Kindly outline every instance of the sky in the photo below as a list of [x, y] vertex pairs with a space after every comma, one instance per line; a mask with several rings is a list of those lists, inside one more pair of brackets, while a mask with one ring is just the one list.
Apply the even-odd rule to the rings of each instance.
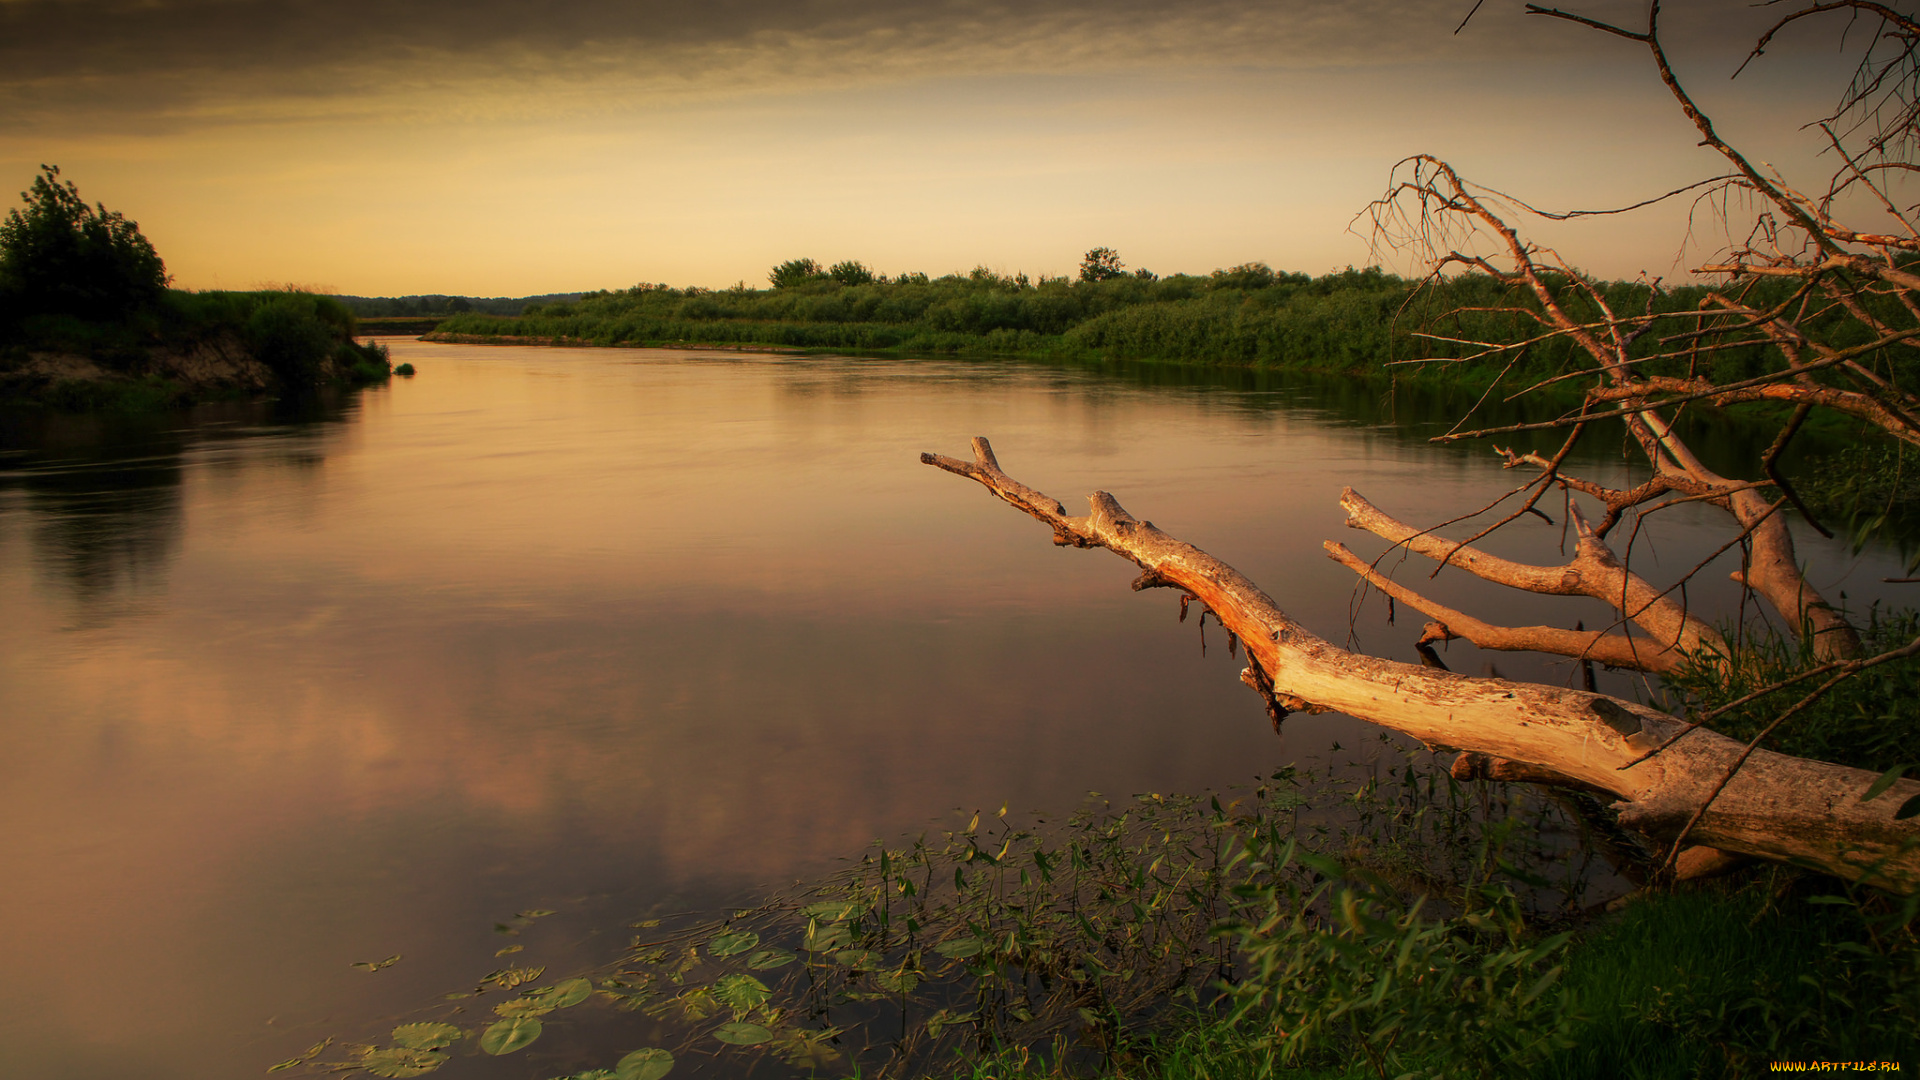
[[[1071, 274], [1089, 247], [1114, 247], [1129, 267], [1196, 274], [1251, 261], [1313, 274], [1377, 263], [1406, 274], [1422, 269], [1413, 256], [1372, 245], [1362, 212], [1408, 154], [1434, 153], [1476, 180], [1549, 209], [1625, 205], [1722, 171], [1659, 82], [1645, 46], [1488, 0], [1457, 35], [1472, 0], [1031, 0], [1017, 5], [986, 0], [546, 0], [0, 0], [0, 192], [26, 189], [41, 164], [58, 164], [84, 197], [137, 220], [182, 289], [294, 284], [359, 295], [526, 295], [660, 282], [678, 286], [763, 285], [768, 267], [789, 258], [858, 259], [880, 272]], [[1783, 11], [1734, 0], [1674, 0], [1662, 13], [1662, 33], [1681, 77], [1735, 142], [1805, 186], [1831, 171], [1806, 123], [1825, 115], [1852, 74], [1867, 32], [1836, 15], [1809, 24], [1730, 80], [1757, 35]], [[1683, 199], [1649, 211], [1566, 224], [1520, 222], [1571, 263], [1611, 277], [1682, 275], [1716, 245]], [[1643, 29], [1644, 3], [1597, 0], [1578, 11]]]

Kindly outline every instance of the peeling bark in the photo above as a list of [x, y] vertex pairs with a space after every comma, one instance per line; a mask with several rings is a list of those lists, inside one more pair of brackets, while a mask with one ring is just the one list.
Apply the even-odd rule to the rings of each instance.
[[1687, 728], [1680, 720], [1643, 705], [1594, 693], [1491, 678], [1472, 678], [1446, 671], [1384, 660], [1343, 650], [1296, 623], [1259, 587], [1223, 562], [1129, 514], [1106, 492], [1093, 492], [1087, 516], [1069, 517], [1059, 502], [1012, 479], [1001, 470], [986, 439], [976, 437], [973, 462], [927, 453], [921, 461], [977, 481], [989, 491], [1052, 528], [1055, 544], [1107, 548], [1142, 568], [1141, 582], [1179, 587], [1205, 604], [1246, 647], [1250, 668], [1260, 672], [1276, 700], [1340, 712], [1402, 732], [1433, 748], [1454, 748], [1538, 770], [1614, 795], [1621, 824], [1657, 839], [1672, 839], [1705, 802], [1705, 811], [1687, 835], [1697, 846], [1814, 867], [1840, 877], [1906, 893], [1920, 891], [1920, 818], [1894, 821], [1895, 808], [1920, 791], [1920, 781], [1904, 779], [1872, 803], [1859, 798], [1877, 777], [1867, 771], [1755, 750], [1715, 797], [1711, 795], [1745, 751], [1742, 744], [1702, 728], [1649, 757]]

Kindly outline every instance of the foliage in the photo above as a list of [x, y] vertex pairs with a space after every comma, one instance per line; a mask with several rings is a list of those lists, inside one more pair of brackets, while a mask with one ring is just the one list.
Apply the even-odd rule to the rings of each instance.
[[[1565, 996], [1551, 991], [1565, 970], [1564, 953], [1570, 930], [1541, 939], [1530, 930], [1513, 893], [1503, 886], [1473, 889], [1464, 911], [1453, 919], [1424, 916], [1425, 897], [1408, 905], [1390, 889], [1364, 885], [1334, 885], [1346, 873], [1336, 865], [1323, 868], [1326, 878], [1306, 894], [1272, 881], [1255, 893], [1258, 922], [1238, 928], [1239, 946], [1249, 973], [1233, 988], [1241, 1006], [1235, 1017], [1257, 1023], [1262, 1033], [1256, 1044], [1274, 1059], [1295, 1065], [1321, 1054], [1348, 1056], [1356, 1047], [1380, 1076], [1490, 1076], [1530, 1070], [1556, 1050], [1570, 1047], [1579, 1021]], [[1291, 845], [1271, 854], [1282, 870], [1301, 853]]]
[[1084, 256], [1079, 268], [1079, 280], [1083, 282], [1098, 282], [1126, 276], [1126, 272], [1117, 252], [1110, 248], [1102, 246], [1091, 249]]
[[353, 311], [336, 299], [297, 290], [196, 293], [167, 289], [164, 265], [135, 223], [102, 206], [88, 207], [55, 167], [45, 166], [26, 198], [27, 210], [13, 210], [0, 229], [0, 374], [19, 369], [34, 352], [78, 355], [108, 374], [106, 378], [43, 383], [15, 377], [0, 385], [0, 396], [39, 406], [73, 410], [142, 410], [178, 406], [192, 399], [197, 388], [169, 362], [203, 350], [230, 355], [236, 350], [263, 363], [283, 391], [301, 392], [328, 383], [364, 383], [387, 379], [392, 369], [384, 346], [356, 344]]
[[791, 288], [828, 278], [828, 272], [813, 258], [798, 258], [777, 265], [769, 271], [769, 279], [776, 289]]
[[1920, 947], [1916, 946], [1914, 902], [1826, 895], [1830, 883], [1771, 867], [1746, 880], [1649, 898], [1593, 929], [1569, 957], [1565, 993], [1587, 1019], [1577, 1045], [1558, 1052], [1533, 1074], [1549, 1080], [1608, 1080], [1620, 1076], [1725, 1077], [1753, 1075], [1775, 1059], [1915, 1060], [1920, 1054]]
[[[1536, 827], [1552, 807], [1473, 799], [1423, 755], [1384, 775], [1331, 777], [1286, 768], [1250, 791], [1211, 797], [1152, 795], [1092, 803], [1062, 822], [1016, 823], [1008, 814], [976, 815], [963, 828], [901, 846], [878, 845], [851, 869], [804, 892], [717, 920], [645, 921], [621, 961], [591, 975], [598, 1005], [645, 1016], [651, 1029], [684, 1032], [668, 1053], [679, 1059], [741, 1053], [783, 1060], [795, 1067], [915, 1072], [1005, 1052], [1054, 1052], [1063, 1068], [1109, 1067], [1161, 1039], [1179, 1040], [1170, 1002], [1189, 1020], [1224, 1023], [1234, 1005], [1225, 986], [1246, 987], [1255, 969], [1222, 927], [1258, 925], [1263, 906], [1308, 897], [1323, 884], [1392, 883], [1429, 893], [1443, 907], [1483, 893], [1509, 868], [1541, 883], [1525, 895], [1505, 894], [1503, 917], [1548, 918], [1582, 895], [1584, 871], [1552, 838], [1544, 848], [1522, 838], [1565, 834], [1489, 826], [1517, 809]], [[540, 968], [492, 972], [476, 990], [517, 992], [464, 1034], [508, 1045], [506, 1020], [540, 1017], [572, 1000], [578, 981], [518, 992], [542, 977]], [[873, 1046], [886, 1058], [845, 1060], [851, 1046]], [[1466, 935], [1452, 952], [1464, 965], [1480, 939]], [[1222, 1045], [1253, 1046], [1246, 1030], [1223, 1034]], [[1344, 807], [1336, 821], [1311, 807]], [[1285, 947], [1318, 948], [1324, 942], [1304, 938]]]
[[366, 297], [350, 295], [337, 295], [330, 297], [343, 304], [359, 318], [374, 318], [444, 316], [471, 312], [498, 315], [520, 315], [529, 307], [555, 303], [566, 303], [579, 299], [581, 293], [557, 293], [515, 298], [452, 296], [442, 294], [410, 295], [395, 297]]
[[[1914, 560], [1920, 557], [1920, 450], [1892, 440], [1861, 440], [1812, 462], [1794, 482], [1797, 490], [1812, 512], [1831, 528], [1851, 536], [1857, 551], [1870, 538], [1886, 538], [1898, 544], [1902, 555]], [[1909, 572], [1920, 567], [1920, 561], [1909, 561]]]
[[827, 273], [831, 278], [842, 285], [853, 286], [872, 284], [876, 279], [872, 271], [861, 262], [850, 260], [835, 263]]
[[30, 191], [21, 193], [26, 209], [13, 209], [0, 227], [0, 323], [15, 324], [34, 316], [71, 316], [109, 322], [124, 320], [156, 303], [165, 291], [167, 279], [163, 262], [134, 222], [100, 204], [88, 207], [71, 181], [61, 182], [59, 167], [44, 164]]
[[[1879, 772], [1916, 761], [1916, 748], [1920, 748], [1920, 664], [1890, 663], [1866, 669], [1841, 682], [1773, 732], [1765, 745], [1778, 752]], [[1670, 704], [1681, 704], [1698, 717], [1819, 666], [1805, 635], [1788, 633], [1770, 623], [1742, 627], [1726, 625], [1722, 635], [1737, 647], [1730, 662], [1708, 656], [1665, 679]], [[1808, 679], [1715, 717], [1712, 729], [1744, 741], [1754, 737], [1788, 707], [1816, 688], [1824, 680]], [[1920, 611], [1883, 612], [1875, 605], [1860, 633], [1869, 656], [1904, 645], [1920, 634]]]

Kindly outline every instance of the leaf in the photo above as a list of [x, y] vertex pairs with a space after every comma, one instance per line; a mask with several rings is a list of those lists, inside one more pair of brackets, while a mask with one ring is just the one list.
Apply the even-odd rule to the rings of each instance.
[[616, 1080], [660, 1080], [670, 1072], [674, 1064], [674, 1058], [668, 1050], [654, 1048], [646, 1048], [630, 1052], [618, 1062], [615, 1069]]
[[478, 981], [481, 988], [491, 985], [504, 989], [512, 989], [538, 979], [545, 972], [545, 967], [531, 968], [510, 967], [490, 973]]
[[815, 903], [802, 908], [800, 913], [809, 919], [830, 922], [839, 922], [863, 913], [866, 907], [857, 901], [847, 900], [829, 900]]
[[793, 962], [796, 958], [795, 954], [781, 949], [765, 949], [752, 954], [745, 961], [747, 968], [754, 970], [771, 970]]
[[712, 1016], [717, 1010], [717, 1002], [709, 988], [703, 988], [685, 992], [678, 1000], [686, 1020], [698, 1022]]
[[554, 910], [546, 909], [533, 909], [516, 913], [516, 917], [527, 919], [535, 919], [552, 915], [556, 913]]
[[937, 954], [950, 959], [960, 959], [975, 956], [984, 950], [987, 944], [984, 940], [976, 937], [967, 937], [942, 942], [935, 945], [934, 950]]
[[573, 1074], [568, 1077], [555, 1078], [555, 1080], [619, 1080], [618, 1074], [614, 1070], [600, 1069], [593, 1069]]
[[771, 997], [770, 988], [751, 976], [743, 974], [733, 974], [721, 978], [713, 985], [712, 992], [714, 997], [734, 1010], [738, 1015], [747, 1012], [765, 1003]]
[[483, 1032], [480, 1039], [481, 1050], [491, 1055], [499, 1056], [515, 1052], [531, 1044], [542, 1034], [543, 1026], [539, 1020], [532, 1017], [515, 1017], [498, 1021]]
[[1894, 820], [1904, 820], [1920, 814], [1920, 794], [1908, 799], [1894, 814]]
[[525, 946], [518, 944], [513, 944], [496, 951], [495, 956], [498, 957], [512, 954], [523, 950]]
[[717, 958], [732, 956], [755, 948], [760, 942], [758, 934], [750, 931], [730, 932], [719, 934], [708, 943], [708, 950], [711, 955]]
[[530, 992], [529, 996], [538, 996], [555, 1009], [572, 1007], [588, 999], [592, 992], [592, 984], [587, 978], [573, 978], [559, 983], [551, 987]]
[[265, 1071], [269, 1074], [282, 1071], [299, 1066], [304, 1063], [306, 1059], [297, 1057], [280, 1062], [270, 1067]]
[[735, 1045], [758, 1045], [772, 1040], [774, 1036], [768, 1028], [748, 1022], [734, 1021], [723, 1025], [715, 1031], [714, 1037], [720, 1041]]
[[380, 961], [370, 962], [355, 962], [350, 966], [371, 972], [382, 970], [391, 966], [403, 958], [399, 953]]
[[1889, 769], [1876, 779], [1860, 797], [1861, 802], [1871, 801], [1885, 792], [1902, 776], [1909, 766], [1905, 764], [1901, 764]]
[[910, 970], [873, 972], [872, 977], [876, 985], [892, 993], [911, 993], [924, 979], [919, 972]]
[[448, 1060], [446, 1056], [431, 1051], [402, 1047], [371, 1050], [363, 1056], [359, 1064], [374, 1076], [386, 1078], [403, 1078], [419, 1076], [434, 1071]]
[[872, 970], [884, 964], [886, 958], [881, 954], [870, 950], [846, 949], [832, 955], [834, 962], [860, 970]]
[[958, 1014], [952, 1014], [946, 1009], [941, 1009], [926, 1021], [926, 1026], [930, 1035], [937, 1036], [942, 1028], [961, 1024], [974, 1023], [978, 1018], [978, 1014], [970, 1011]]
[[462, 1037], [462, 1029], [450, 1024], [435, 1022], [419, 1022], [400, 1025], [392, 1031], [392, 1040], [396, 1046], [426, 1050], [439, 1049], [452, 1045]]
[[555, 1007], [542, 997], [524, 996], [496, 1004], [493, 1011], [499, 1016], [509, 1018], [542, 1016], [553, 1011]]

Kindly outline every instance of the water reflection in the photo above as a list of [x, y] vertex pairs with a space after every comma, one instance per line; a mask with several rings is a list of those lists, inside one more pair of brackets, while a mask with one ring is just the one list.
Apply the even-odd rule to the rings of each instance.
[[[213, 405], [170, 416], [78, 416], [38, 413], [6, 416], [0, 424], [0, 505], [15, 510], [0, 517], [30, 532], [37, 580], [65, 587], [76, 626], [95, 626], [147, 608], [163, 594], [183, 537], [184, 491], [190, 460], [215, 474], [242, 468], [242, 458], [312, 468], [323, 458], [315, 444], [294, 440], [261, 443], [260, 437], [344, 422], [355, 404], [344, 395], [332, 394], [285, 402]], [[248, 443], [246, 454], [220, 454], [213, 449], [224, 443]]]
[[[964, 451], [968, 435], [990, 433], [1013, 474], [1067, 500], [1099, 487], [1265, 583], [1291, 613], [1334, 638], [1348, 622], [1353, 580], [1324, 559], [1319, 542], [1344, 536], [1338, 490], [1350, 482], [1409, 520], [1433, 520], [1506, 483], [1483, 448], [1438, 448], [1363, 418], [1356, 392], [1291, 386], [1149, 385], [1081, 372], [1003, 364], [923, 363], [588, 350], [469, 349], [399, 344], [421, 376], [304, 418], [230, 411], [102, 434], [9, 431], [0, 502], [0, 714], [11, 753], [0, 762], [1, 919], [25, 927], [0, 1004], [0, 1072], [48, 1077], [241, 1075], [476, 979], [501, 943], [493, 923], [531, 906], [563, 912], [516, 941], [530, 964], [590, 966], [632, 913], [661, 904], [720, 904], [763, 883], [821, 872], [876, 837], [899, 837], [958, 807], [1066, 808], [1088, 789], [1127, 793], [1235, 783], [1359, 733], [1339, 717], [1297, 718], [1278, 741], [1220, 648], [1204, 658], [1170, 597], [1132, 595], [1125, 562], [1050, 546], [1037, 525], [917, 460], [919, 450]], [[1408, 659], [1414, 630], [1364, 611], [1354, 627], [1364, 646]], [[1559, 530], [1529, 521], [1500, 550], [1540, 558]], [[1516, 622], [1573, 621], [1563, 606], [1502, 598]], [[1487, 601], [1474, 582], [1440, 579], [1428, 591], [1463, 608]], [[1663, 539], [1660, 558], [1690, 559], [1713, 530]], [[1507, 673], [1564, 681], [1569, 671], [1502, 657]], [[372, 976], [351, 964], [398, 953], [406, 959]], [[1606, 479], [1621, 467], [1597, 448], [1585, 467]], [[1481, 660], [1456, 645], [1453, 666], [1476, 671]]]

